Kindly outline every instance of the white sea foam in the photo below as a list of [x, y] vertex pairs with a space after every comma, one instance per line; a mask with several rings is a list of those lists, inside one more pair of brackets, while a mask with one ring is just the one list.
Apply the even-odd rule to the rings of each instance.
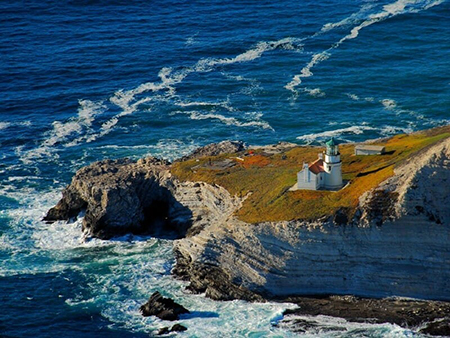
[[249, 121], [241, 121], [234, 117], [227, 117], [223, 115], [216, 113], [204, 113], [197, 111], [177, 111], [173, 114], [184, 114], [188, 115], [190, 119], [195, 120], [205, 120], [210, 119], [217, 120], [227, 125], [231, 125], [239, 127], [256, 127], [273, 130], [269, 123], [260, 119], [261, 114], [251, 114], [256, 119]]
[[330, 31], [334, 29], [343, 27], [348, 26], [354, 24], [366, 16], [369, 11], [374, 8], [374, 4], [368, 3], [370, 4], [363, 4], [359, 10], [357, 11], [359, 12], [354, 13], [347, 17], [337, 22], [327, 23], [322, 27], [320, 31], [316, 33], [313, 37]]
[[236, 111], [230, 104], [230, 103], [229, 99], [225, 101], [213, 102], [195, 101], [175, 102], [175, 106], [176, 105], [180, 107], [220, 107], [225, 109], [228, 111], [232, 112]]
[[409, 133], [413, 132], [413, 129], [410, 127], [405, 127], [389, 126], [385, 126], [381, 128], [380, 133], [385, 136], [391, 136], [400, 133]]
[[232, 58], [224, 58], [220, 59], [214, 58], [207, 58], [199, 60], [194, 67], [195, 71], [201, 72], [205, 72], [210, 71], [215, 67], [223, 65], [228, 65], [232, 64], [252, 61], [261, 57], [265, 52], [272, 51], [276, 49], [294, 50], [301, 51], [303, 46], [300, 44], [304, 39], [288, 37], [280, 40], [267, 42], [265, 41], [257, 43], [255, 47], [244, 52]]
[[373, 131], [378, 129], [367, 125], [359, 125], [357, 126], [352, 126], [344, 128], [317, 133], [313, 134], [309, 134], [297, 137], [298, 140], [306, 141], [307, 143], [311, 143], [317, 140], [320, 140], [332, 137], [336, 137], [341, 136], [346, 134], [350, 134], [357, 135], [362, 134], [366, 131]]
[[309, 95], [313, 97], [324, 97], [326, 96], [325, 92], [324, 92], [319, 88], [312, 88], [304, 87], [303, 90]]
[[62, 145], [68, 147], [76, 145], [80, 141], [85, 139], [89, 136], [79, 136], [79, 135], [91, 133], [91, 127], [97, 116], [103, 113], [107, 108], [102, 101], [96, 102], [88, 100], [79, 100], [79, 105], [77, 117], [73, 117], [64, 122], [58, 121], [54, 121], [52, 124], [52, 129], [45, 134], [45, 138], [41, 143], [39, 147], [26, 151], [19, 147], [15, 150], [24, 164], [29, 164], [38, 159], [55, 156], [55, 145]]
[[112, 145], [108, 145], [97, 147], [97, 149], [104, 149], [122, 151], [126, 153], [128, 157], [138, 157], [153, 156], [172, 161], [176, 159], [189, 154], [200, 146], [198, 143], [190, 139], [183, 140], [179, 139], [161, 139], [154, 145], [138, 145], [132, 146]]
[[2, 130], [6, 129], [11, 126], [11, 123], [7, 122], [0, 122], [0, 130]]
[[313, 134], [309, 134], [297, 137], [298, 140], [302, 140], [309, 144], [318, 141], [322, 141], [332, 137], [338, 137], [346, 141], [350, 142], [351, 140], [345, 139], [346, 135], [360, 135], [367, 131], [373, 131], [378, 133], [383, 136], [391, 136], [400, 133], [410, 133], [414, 130], [409, 126], [398, 126], [384, 125], [376, 128], [371, 126], [366, 123], [362, 123], [361, 125], [354, 125], [347, 127]]
[[188, 37], [185, 42], [186, 47], [187, 46], [191, 46], [195, 44], [196, 44], [196, 38], [199, 34], [199, 32], [197, 32], [197, 33], [193, 35]]
[[386, 108], [384, 109], [391, 110], [392, 110], [397, 107], [397, 104], [395, 100], [389, 99], [384, 99], [379, 102]]
[[359, 101], [360, 100], [359, 96], [358, 96], [355, 94], [349, 93], [344, 94], [351, 99], [355, 101]]

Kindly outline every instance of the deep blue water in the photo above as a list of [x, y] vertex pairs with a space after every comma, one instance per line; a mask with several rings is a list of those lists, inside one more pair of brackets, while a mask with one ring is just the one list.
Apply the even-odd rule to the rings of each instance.
[[[169, 276], [173, 261], [170, 242], [149, 238], [129, 238], [113, 241], [83, 241], [79, 223], [46, 225], [39, 219], [58, 200], [60, 192], [78, 168], [98, 159], [152, 155], [173, 159], [201, 145], [225, 139], [239, 139], [251, 144], [266, 144], [282, 141], [301, 143], [319, 143], [332, 135], [343, 141], [357, 141], [448, 124], [450, 116], [450, 2], [441, 0], [325, 1], [134, 1], [30, 1], [0, 1], [0, 335], [19, 337], [32, 334], [38, 337], [75, 336], [146, 336], [165, 324], [151, 318], [142, 319], [137, 308], [156, 289], [180, 299], [198, 313], [181, 321], [190, 328], [184, 336], [208, 337], [217, 330], [226, 336], [277, 337], [291, 335], [271, 325], [289, 305], [234, 302], [220, 303], [184, 293], [182, 283]], [[335, 338], [358, 334], [410, 336], [412, 332], [390, 325], [372, 326], [341, 324], [347, 331], [328, 333]]]

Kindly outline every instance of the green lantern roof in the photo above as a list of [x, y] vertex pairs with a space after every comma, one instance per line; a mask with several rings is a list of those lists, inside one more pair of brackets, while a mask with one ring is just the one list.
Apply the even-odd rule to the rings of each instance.
[[334, 146], [338, 145], [338, 143], [334, 140], [333, 136], [327, 143], [326, 141], [326, 145], [331, 147]]

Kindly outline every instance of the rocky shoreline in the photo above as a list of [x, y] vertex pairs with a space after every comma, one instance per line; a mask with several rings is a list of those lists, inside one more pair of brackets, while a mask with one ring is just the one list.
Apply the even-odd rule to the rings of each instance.
[[310, 298], [304, 297], [290, 297], [284, 300], [296, 304], [300, 307], [291, 310], [287, 310], [283, 313], [284, 318], [278, 325], [286, 328], [296, 333], [301, 333], [306, 332], [313, 327], [320, 327], [320, 331], [340, 329], [332, 325], [327, 328], [317, 322], [315, 316], [322, 315], [342, 318], [350, 322], [363, 323], [392, 323], [425, 334], [441, 336], [450, 336], [450, 302], [423, 301], [410, 299], [393, 298], [375, 299], [362, 298], [353, 296], [334, 296]]
[[[422, 329], [421, 325], [433, 326], [427, 333], [440, 334], [448, 328], [448, 304], [431, 302], [411, 303], [402, 306], [406, 312], [399, 311], [399, 301], [373, 299], [394, 296], [450, 301], [450, 271], [447, 267], [450, 260], [450, 193], [450, 138], [446, 138], [411, 158], [395, 170], [395, 175], [361, 197], [354, 219], [347, 219], [344, 213], [337, 212], [333, 217], [311, 221], [266, 222], [255, 224], [244, 223], [235, 217], [245, 197], [233, 196], [223, 187], [202, 182], [182, 182], [172, 175], [170, 163], [157, 159], [101, 161], [79, 170], [68, 187], [64, 190], [62, 200], [43, 218], [48, 222], [72, 219], [85, 210], [83, 229], [87, 235], [105, 239], [129, 233], [145, 234], [174, 239], [176, 262], [173, 272], [177, 277], [190, 281], [190, 290], [218, 300], [244, 299], [249, 301], [280, 300], [298, 303], [301, 309], [295, 313], [304, 315], [327, 314], [354, 320], [370, 321], [373, 317], [400, 325]], [[191, 156], [181, 160], [241, 152], [245, 149], [244, 143], [226, 141], [199, 149]], [[351, 295], [375, 298], [370, 300], [340, 296], [310, 300], [289, 297], [293, 295], [329, 295]], [[268, 146], [272, 152], [283, 151], [288, 145]], [[415, 308], [423, 310], [411, 316]], [[287, 319], [294, 313], [286, 313]]]

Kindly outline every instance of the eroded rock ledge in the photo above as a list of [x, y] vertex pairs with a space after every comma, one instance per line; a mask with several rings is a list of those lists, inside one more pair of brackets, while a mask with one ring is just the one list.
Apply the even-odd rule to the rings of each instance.
[[[450, 301], [450, 186], [450, 139], [447, 138], [415, 155], [395, 170], [395, 175], [361, 197], [354, 219], [347, 219], [338, 213], [333, 217], [309, 222], [301, 221], [269, 222], [248, 225], [233, 216], [242, 204], [242, 199], [232, 195], [222, 187], [201, 182], [181, 182], [172, 176], [168, 162], [150, 158], [135, 162], [128, 160], [102, 161], [79, 170], [57, 206], [51, 209], [45, 219], [51, 221], [75, 217], [82, 210], [86, 211], [82, 227], [92, 236], [107, 238], [129, 232], [142, 233], [175, 233], [174, 249], [177, 260], [173, 273], [191, 282], [190, 289], [196, 292], [205, 292], [209, 298], [226, 300], [239, 298], [248, 300], [283, 299], [294, 295], [349, 294], [368, 297], [400, 296]], [[192, 156], [242, 150], [242, 144], [232, 142], [198, 151]]]

